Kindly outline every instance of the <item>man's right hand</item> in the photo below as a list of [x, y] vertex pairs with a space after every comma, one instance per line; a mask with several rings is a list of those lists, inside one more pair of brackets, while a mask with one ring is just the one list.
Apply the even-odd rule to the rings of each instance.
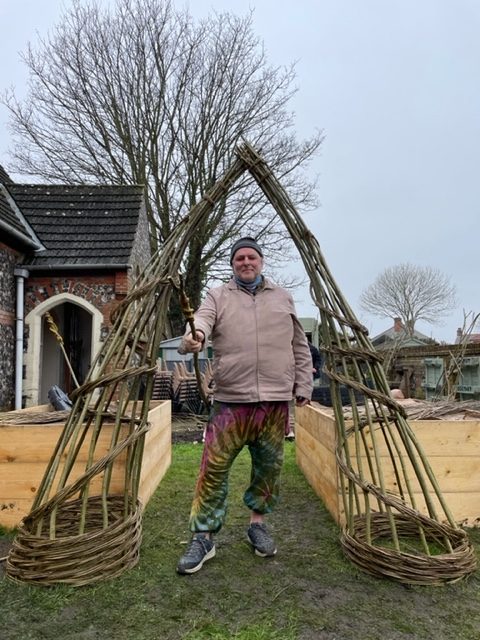
[[185, 352], [190, 353], [197, 353], [202, 350], [205, 337], [204, 333], [198, 330], [197, 329], [195, 339], [191, 333], [185, 335], [182, 341], [181, 347]]

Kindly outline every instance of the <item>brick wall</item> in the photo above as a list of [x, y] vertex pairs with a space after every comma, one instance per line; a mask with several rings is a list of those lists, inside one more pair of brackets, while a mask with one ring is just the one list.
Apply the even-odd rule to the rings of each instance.
[[36, 276], [30, 273], [25, 286], [25, 316], [40, 303], [51, 297], [59, 294], [68, 293], [86, 300], [99, 310], [103, 314], [102, 335], [106, 335], [111, 327], [110, 313], [126, 295], [128, 284], [127, 272], [107, 273], [99, 272], [95, 275], [79, 274], [66, 274], [62, 276]]

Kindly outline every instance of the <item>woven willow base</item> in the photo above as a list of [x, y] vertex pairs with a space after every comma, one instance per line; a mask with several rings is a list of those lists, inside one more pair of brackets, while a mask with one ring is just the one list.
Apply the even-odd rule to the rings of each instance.
[[141, 508], [139, 503], [128, 507], [130, 512], [126, 515], [124, 509], [124, 496], [109, 496], [107, 500], [108, 526], [103, 529], [103, 513], [101, 496], [95, 496], [88, 499], [87, 519], [85, 525], [85, 533], [77, 534], [82, 503], [78, 500], [65, 503], [58, 508], [56, 523], [56, 539], [48, 538], [48, 516], [44, 521], [45, 536], [31, 533], [37, 530], [37, 523], [29, 516], [18, 532], [7, 559], [6, 570], [8, 577], [16, 581], [46, 586], [61, 583], [79, 586], [112, 578], [138, 564], [141, 539]]
[[[475, 552], [464, 530], [433, 521], [421, 522], [426, 539], [439, 549], [440, 553], [433, 555], [426, 555], [412, 545], [412, 540], [419, 538], [419, 524], [407, 516], [396, 515], [395, 520], [400, 546], [405, 549], [410, 547], [410, 551], [399, 551], [385, 546], [369, 544], [366, 542], [367, 532], [366, 527], [367, 521], [365, 517], [356, 517], [353, 536], [348, 534], [345, 529], [342, 534], [341, 541], [345, 554], [365, 571], [378, 577], [388, 577], [406, 584], [438, 586], [461, 579], [475, 570], [476, 566]], [[370, 526], [372, 543], [383, 539], [390, 544], [391, 536], [391, 525], [387, 513], [376, 513], [371, 515]], [[446, 547], [449, 543], [451, 550]]]

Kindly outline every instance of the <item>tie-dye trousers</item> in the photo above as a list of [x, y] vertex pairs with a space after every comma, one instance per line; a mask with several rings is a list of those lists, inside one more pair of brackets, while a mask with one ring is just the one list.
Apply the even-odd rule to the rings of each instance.
[[283, 462], [284, 435], [288, 427], [289, 406], [287, 400], [244, 404], [234, 403], [214, 402], [206, 430], [204, 448], [190, 516], [190, 531], [217, 532], [222, 526], [226, 517], [229, 473], [233, 462], [244, 446], [248, 447], [251, 457], [251, 468], [250, 483], [244, 494], [244, 502], [248, 508], [262, 514], [271, 512], [279, 500], [280, 474]]

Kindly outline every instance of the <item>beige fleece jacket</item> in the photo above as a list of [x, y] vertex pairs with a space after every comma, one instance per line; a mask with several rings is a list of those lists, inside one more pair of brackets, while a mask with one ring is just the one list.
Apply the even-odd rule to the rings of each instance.
[[297, 395], [310, 399], [313, 387], [311, 354], [303, 328], [297, 318], [292, 297], [286, 290], [264, 278], [264, 286], [253, 295], [241, 288], [232, 279], [227, 284], [211, 289], [195, 314], [195, 328], [204, 332], [206, 341], [211, 337], [213, 347], [214, 399], [223, 402], [250, 402], [290, 400]]

